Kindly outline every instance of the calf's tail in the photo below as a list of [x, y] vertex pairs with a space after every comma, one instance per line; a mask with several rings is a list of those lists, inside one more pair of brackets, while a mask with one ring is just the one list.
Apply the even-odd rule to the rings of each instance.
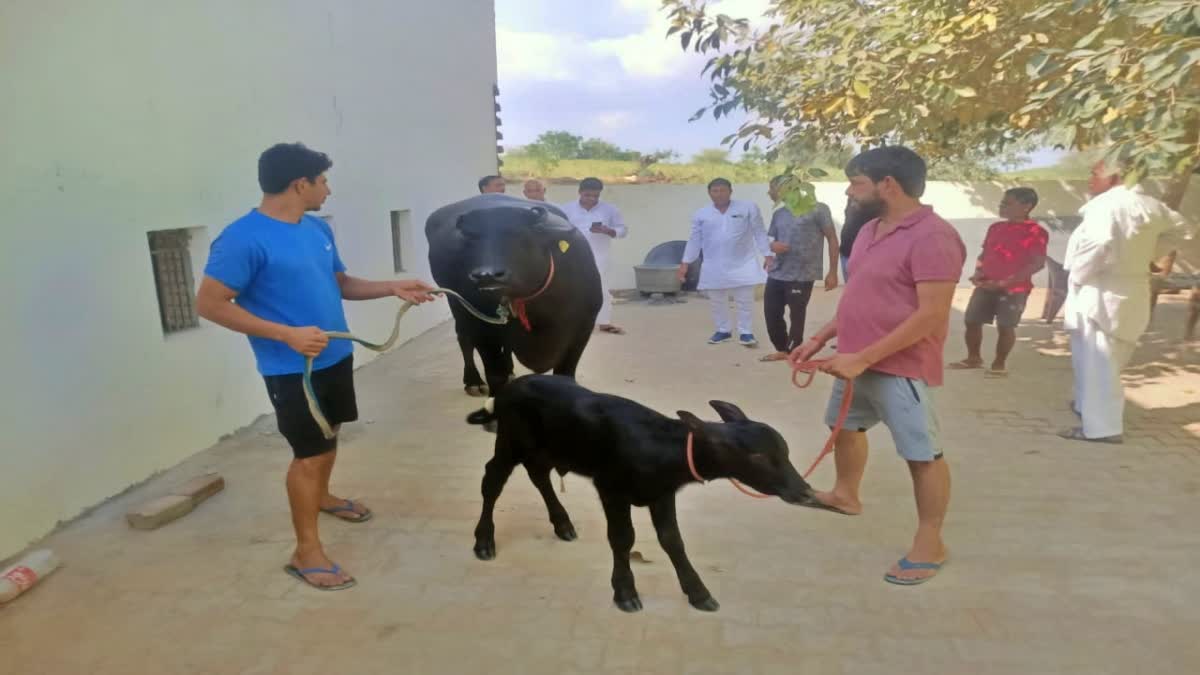
[[486, 431], [495, 432], [496, 429], [495, 398], [487, 398], [482, 408], [469, 414], [466, 419], [469, 424], [476, 425], [483, 425]]

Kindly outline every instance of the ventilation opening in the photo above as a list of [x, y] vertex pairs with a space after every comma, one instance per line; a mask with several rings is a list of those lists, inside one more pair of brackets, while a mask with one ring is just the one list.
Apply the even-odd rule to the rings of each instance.
[[182, 228], [147, 232], [148, 241], [163, 333], [169, 335], [199, 327], [199, 319], [195, 306], [195, 287], [193, 271], [193, 254], [191, 247], [194, 232], [190, 229]]

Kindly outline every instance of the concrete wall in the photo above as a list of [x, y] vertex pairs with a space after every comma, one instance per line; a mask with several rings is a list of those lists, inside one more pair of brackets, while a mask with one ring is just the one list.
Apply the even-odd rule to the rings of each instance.
[[[629, 227], [629, 237], [614, 242], [611, 262], [612, 288], [626, 289], [635, 287], [633, 266], [640, 264], [652, 246], [671, 239], [688, 239], [692, 212], [709, 203], [705, 186], [656, 184], [644, 185], [610, 184], [601, 197], [620, 209]], [[996, 210], [1004, 190], [1017, 184], [930, 182], [922, 201], [934, 206], [938, 213], [955, 224], [971, 252], [969, 265], [981, 244], [986, 227], [997, 218]], [[1041, 201], [1034, 215], [1074, 216], [1086, 199], [1086, 184], [1082, 182], [1052, 181], [1035, 181], [1021, 184], [1036, 188]], [[840, 228], [846, 201], [844, 193], [846, 182], [817, 183], [817, 198], [829, 205]], [[771, 208], [765, 184], [734, 185], [734, 198], [754, 200], [763, 211], [764, 219], [769, 221]], [[1193, 180], [1181, 211], [1194, 220], [1200, 217], [1200, 186]], [[561, 203], [577, 198], [577, 185], [552, 185], [547, 191], [547, 201]], [[1054, 236], [1050, 252], [1065, 246], [1065, 236]], [[520, 184], [515, 182], [508, 187], [510, 192], [520, 194]], [[1153, 192], [1161, 189], [1162, 185], [1150, 184], [1146, 187]]]
[[[146, 237], [150, 229], [197, 228], [192, 250], [197, 281], [211, 240], [228, 223], [258, 203], [257, 154], [275, 142], [300, 140], [332, 155], [330, 214], [350, 273], [370, 278], [393, 278], [390, 211], [409, 210], [405, 276], [428, 277], [423, 225], [427, 214], [444, 203], [475, 193], [476, 177], [495, 170], [494, 108], [495, 54], [493, 2], [485, 0], [395, 3], [384, 0], [211, 0], [75, 2], [64, 0], [7, 0], [0, 4], [0, 189], [3, 283], [0, 287], [0, 344], [6, 365], [0, 414], [0, 560], [57, 524], [211, 444], [270, 409], [245, 339], [212, 325], [163, 336]], [[386, 336], [398, 302], [349, 303], [349, 325], [365, 337]], [[403, 329], [410, 337], [449, 317], [445, 304], [410, 311]], [[360, 364], [374, 355], [359, 350]]]

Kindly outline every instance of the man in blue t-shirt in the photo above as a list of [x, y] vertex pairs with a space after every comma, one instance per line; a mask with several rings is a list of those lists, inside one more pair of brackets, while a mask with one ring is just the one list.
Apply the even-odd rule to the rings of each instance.
[[314, 357], [312, 384], [318, 403], [336, 432], [339, 424], [358, 419], [353, 379], [353, 344], [347, 340], [329, 341], [325, 331], [348, 331], [342, 301], [372, 299], [393, 296], [419, 304], [433, 299], [430, 286], [418, 280], [368, 281], [347, 275], [329, 225], [306, 212], [319, 210], [330, 193], [325, 173], [333, 164], [326, 155], [299, 144], [276, 144], [259, 157], [258, 176], [264, 194], [260, 206], [227, 226], [213, 243], [197, 297], [197, 312], [206, 319], [247, 336], [276, 413], [279, 430], [292, 447], [294, 458], [288, 470], [286, 485], [298, 545], [285, 571], [320, 589], [333, 590], [351, 587], [356, 581], [325, 555], [318, 533], [318, 514], [324, 511], [349, 522], [364, 523], [373, 513], [362, 504], [330, 495], [329, 482], [337, 451], [337, 438], [326, 439], [309, 412], [301, 381], [307, 356]]

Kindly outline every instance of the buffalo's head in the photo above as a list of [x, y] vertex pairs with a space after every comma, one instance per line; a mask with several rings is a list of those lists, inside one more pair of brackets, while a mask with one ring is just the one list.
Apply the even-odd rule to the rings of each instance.
[[576, 230], [568, 221], [540, 206], [528, 208], [510, 206], [498, 206], [471, 211], [459, 217], [455, 227], [464, 244], [460, 249], [464, 258], [459, 262], [467, 272], [469, 278], [479, 290], [513, 298], [529, 296], [537, 292], [546, 282], [553, 250]]
[[687, 411], [679, 411], [678, 415], [695, 438], [695, 443], [705, 445], [704, 461], [697, 460], [697, 469], [705, 479], [732, 477], [766, 495], [774, 495], [791, 504], [810, 505], [816, 501], [812, 489], [790, 462], [787, 443], [777, 431], [767, 424], [750, 420], [737, 405], [721, 401], [709, 401], [722, 419], [722, 424], [706, 423]]

